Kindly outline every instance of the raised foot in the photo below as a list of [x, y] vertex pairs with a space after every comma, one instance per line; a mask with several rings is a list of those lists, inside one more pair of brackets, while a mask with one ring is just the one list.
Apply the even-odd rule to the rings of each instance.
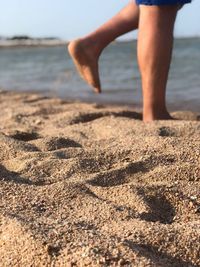
[[101, 92], [101, 87], [99, 75], [98, 61], [99, 57], [93, 52], [92, 47], [84, 42], [84, 40], [79, 39], [69, 43], [68, 48], [69, 53], [72, 58], [77, 69], [81, 77], [93, 88], [94, 92], [99, 93]]

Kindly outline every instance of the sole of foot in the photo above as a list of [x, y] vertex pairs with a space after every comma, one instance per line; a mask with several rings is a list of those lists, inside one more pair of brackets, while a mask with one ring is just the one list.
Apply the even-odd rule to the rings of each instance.
[[69, 53], [80, 75], [83, 79], [85, 81], [90, 85], [95, 93], [101, 93], [101, 87], [99, 75], [98, 61], [98, 57], [97, 57], [92, 53], [90, 48], [84, 44], [84, 42], [80, 39], [79, 39], [69, 43], [68, 48]]

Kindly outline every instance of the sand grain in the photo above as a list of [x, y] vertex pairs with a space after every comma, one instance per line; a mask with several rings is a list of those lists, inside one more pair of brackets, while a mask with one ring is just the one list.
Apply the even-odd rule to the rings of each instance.
[[141, 114], [122, 107], [113, 107], [51, 99], [34, 94], [6, 92], [0, 92], [0, 123], [0, 266], [121, 266], [200, 266], [200, 129], [199, 114], [188, 112], [177, 112], [173, 114], [183, 120], [177, 121], [161, 121], [145, 125], [141, 120]]

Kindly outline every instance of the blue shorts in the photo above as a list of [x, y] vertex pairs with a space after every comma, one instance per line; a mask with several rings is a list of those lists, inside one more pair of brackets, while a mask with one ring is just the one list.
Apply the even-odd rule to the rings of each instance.
[[182, 5], [187, 3], [191, 3], [191, 0], [136, 0], [136, 3], [139, 5], [147, 5], [151, 6], [152, 5], [171, 5], [178, 4]]

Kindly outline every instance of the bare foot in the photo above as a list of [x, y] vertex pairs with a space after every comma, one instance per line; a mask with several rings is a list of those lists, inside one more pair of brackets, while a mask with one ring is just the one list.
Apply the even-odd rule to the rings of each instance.
[[68, 48], [69, 53], [72, 58], [77, 69], [82, 78], [91, 86], [96, 93], [101, 93], [101, 87], [99, 75], [98, 61], [99, 57], [93, 53], [89, 46], [85, 44], [83, 40], [79, 39], [69, 43]]
[[155, 115], [150, 114], [143, 116], [143, 121], [146, 122], [151, 122], [157, 120], [176, 120], [167, 112], [165, 113], [160, 113], [156, 115], [154, 114]]

